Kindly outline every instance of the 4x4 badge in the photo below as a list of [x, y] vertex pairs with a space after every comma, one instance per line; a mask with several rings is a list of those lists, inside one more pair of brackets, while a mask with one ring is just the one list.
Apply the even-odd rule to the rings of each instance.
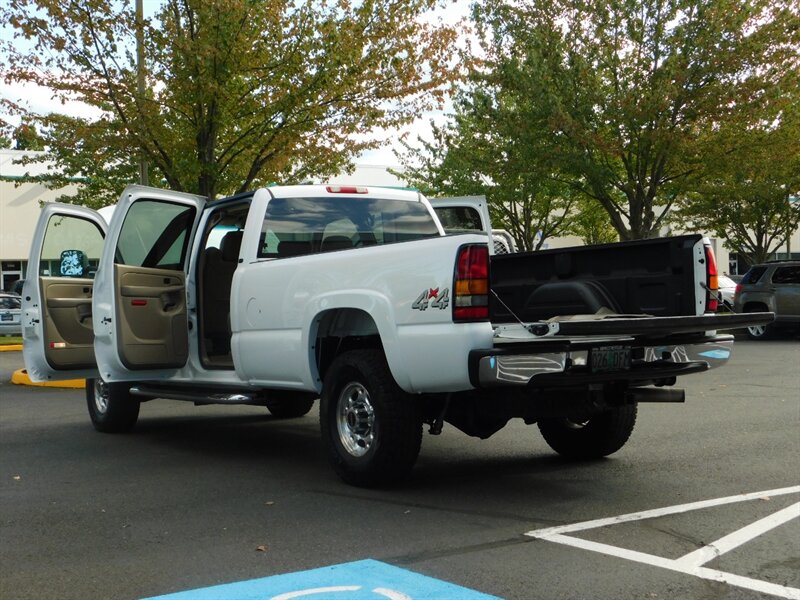
[[430, 288], [423, 291], [418, 297], [412, 305], [411, 308], [416, 310], [425, 311], [428, 307], [443, 310], [449, 306], [449, 288], [445, 288], [441, 290], [438, 288]]

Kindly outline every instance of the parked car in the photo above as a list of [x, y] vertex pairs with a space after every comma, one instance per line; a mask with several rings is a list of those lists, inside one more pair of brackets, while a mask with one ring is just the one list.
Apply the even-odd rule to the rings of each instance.
[[737, 283], [727, 275], [718, 275], [719, 310], [726, 312], [728, 312], [733, 309], [734, 299]]
[[491, 221], [485, 196], [461, 196], [429, 199], [444, 230], [449, 235], [456, 235], [470, 232], [474, 233], [491, 231], [492, 241], [490, 252], [497, 255], [517, 252], [514, 240], [509, 231], [492, 228]]
[[767, 339], [779, 330], [800, 328], [800, 260], [791, 261], [778, 261], [754, 265], [744, 276], [737, 286], [734, 301], [734, 310], [740, 313], [769, 311], [775, 313], [775, 321], [767, 325], [752, 325], [747, 328], [748, 336], [752, 339]]
[[0, 334], [19, 336], [21, 335], [21, 324], [20, 320], [21, 310], [21, 299], [19, 295], [2, 292], [0, 295]]

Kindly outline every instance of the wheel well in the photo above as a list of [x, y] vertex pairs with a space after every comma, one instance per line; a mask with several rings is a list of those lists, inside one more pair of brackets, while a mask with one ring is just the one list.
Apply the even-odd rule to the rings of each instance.
[[356, 349], [364, 349], [373, 348], [383, 350], [381, 339], [375, 322], [371, 316], [363, 310], [351, 308], [345, 308], [326, 311], [318, 316], [318, 324], [316, 336], [314, 340], [314, 348], [318, 371], [320, 379], [324, 379], [325, 373], [335, 358], [343, 352]]
[[761, 302], [747, 302], [743, 308], [743, 312], [765, 312], [770, 311], [768, 307], [765, 303]]

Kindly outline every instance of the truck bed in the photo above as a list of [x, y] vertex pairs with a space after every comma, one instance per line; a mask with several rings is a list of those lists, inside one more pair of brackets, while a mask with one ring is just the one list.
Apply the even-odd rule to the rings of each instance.
[[493, 256], [491, 260], [491, 288], [495, 295], [490, 298], [491, 322], [498, 323], [543, 321], [561, 315], [592, 314], [604, 307], [618, 314], [645, 314], [659, 317], [696, 315], [697, 311], [695, 292], [695, 245], [703, 239], [699, 234], [674, 237]]

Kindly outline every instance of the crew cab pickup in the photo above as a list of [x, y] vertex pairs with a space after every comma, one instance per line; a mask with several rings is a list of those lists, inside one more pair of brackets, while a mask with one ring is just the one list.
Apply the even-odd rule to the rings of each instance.
[[321, 435], [332, 466], [345, 481], [359, 486], [394, 482], [409, 473], [420, 451], [423, 423], [435, 435], [447, 421], [470, 435], [486, 438], [515, 417], [537, 425], [548, 443], [560, 454], [578, 457], [603, 457], [623, 447], [635, 424], [637, 402], [684, 400], [675, 378], [722, 365], [729, 357], [733, 337], [715, 332], [772, 320], [772, 314], [714, 315], [715, 267], [710, 245], [698, 235], [589, 248], [490, 257], [486, 234], [446, 235], [429, 202], [417, 192], [331, 185], [270, 187], [211, 202], [192, 195], [138, 186], [125, 188], [109, 222], [88, 208], [54, 203], [43, 207], [32, 245], [22, 307], [24, 360], [33, 381], [86, 377], [87, 408], [94, 427], [101, 432], [124, 432], [136, 425], [141, 403], [157, 398], [193, 401], [197, 404], [263, 404], [277, 418], [301, 417], [319, 400]]

